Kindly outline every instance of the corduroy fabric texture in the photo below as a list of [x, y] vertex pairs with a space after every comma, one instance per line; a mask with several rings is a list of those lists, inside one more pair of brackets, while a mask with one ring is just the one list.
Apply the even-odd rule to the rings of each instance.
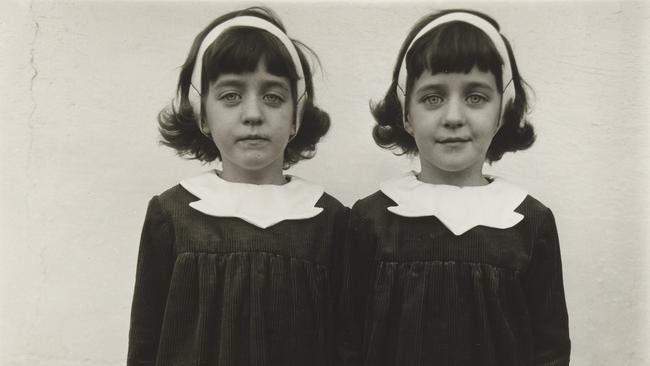
[[333, 314], [341, 281], [343, 250], [349, 210], [325, 193], [316, 205], [324, 210], [312, 219], [281, 222], [267, 229], [261, 229], [236, 218], [218, 218], [205, 215], [187, 205], [197, 199], [179, 185], [150, 200], [141, 237], [129, 335], [128, 365], [155, 365], [159, 366], [198, 365], [222, 366], [253, 365], [332, 365], [335, 325]]
[[348, 326], [340, 334], [339, 351], [344, 359], [343, 365], [394, 366], [410, 365], [505, 366], [557, 366], [569, 364], [570, 344], [558, 237], [553, 215], [549, 209], [529, 195], [516, 210], [525, 218], [512, 228], [500, 229], [478, 226], [457, 237], [433, 216], [408, 218], [392, 214], [386, 208], [396, 204], [380, 191], [354, 204], [352, 209], [343, 289], [341, 317]]

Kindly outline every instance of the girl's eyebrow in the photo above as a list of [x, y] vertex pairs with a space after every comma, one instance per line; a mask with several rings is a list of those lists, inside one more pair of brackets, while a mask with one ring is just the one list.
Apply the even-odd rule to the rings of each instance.
[[290, 92], [290, 87], [286, 84], [288, 83], [281, 81], [277, 80], [266, 80], [262, 82], [262, 87], [265, 89], [275, 88], [279, 88], [284, 90], [288, 92]]
[[[246, 86], [246, 82], [238, 79], [224, 79], [218, 81], [214, 83], [213, 88], [233, 87], [238, 88], [243, 88]], [[287, 83], [279, 80], [264, 80], [261, 84], [262, 88], [264, 89], [279, 88], [290, 92], [290, 88]]]
[[447, 84], [443, 83], [438, 84], [432, 83], [430, 84], [425, 84], [419, 88], [418, 87], [418, 91], [423, 90], [429, 90], [433, 89], [438, 90], [445, 90], [449, 88], [449, 87]]
[[[424, 85], [416, 90], [416, 92], [437, 91], [444, 91], [448, 90], [449, 86], [444, 83], [433, 83]], [[472, 89], [481, 88], [491, 90], [495, 90], [497, 89], [490, 84], [485, 82], [476, 81], [473, 81], [463, 84], [463, 89]]]
[[415, 92], [418, 93], [426, 92], [431, 91], [445, 91], [449, 88], [446, 84], [442, 83], [443, 84], [427, 84], [417, 89]]
[[242, 81], [237, 79], [226, 79], [224, 80], [218, 80], [213, 86], [214, 88], [225, 87], [235, 87], [240, 88], [244, 86], [246, 84]]
[[496, 90], [492, 85], [484, 82], [480, 82], [474, 81], [476, 82], [470, 82], [464, 85], [468, 89], [480, 88], [483, 88], [491, 90]]

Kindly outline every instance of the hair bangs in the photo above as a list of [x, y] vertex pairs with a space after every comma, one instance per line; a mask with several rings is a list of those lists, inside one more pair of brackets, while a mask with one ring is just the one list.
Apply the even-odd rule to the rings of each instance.
[[457, 21], [440, 25], [417, 40], [410, 50], [406, 58], [409, 83], [409, 88], [415, 79], [427, 69], [431, 74], [444, 73], [468, 73], [475, 66], [484, 72], [492, 72], [495, 76], [498, 88], [502, 90], [502, 68], [503, 62], [498, 52], [490, 39], [484, 32], [470, 24]]
[[222, 34], [209, 46], [204, 55], [202, 75], [205, 75], [202, 81], [202, 90], [207, 90], [209, 82], [215, 81], [222, 74], [240, 74], [253, 72], [257, 69], [259, 62], [263, 60], [267, 71], [275, 76], [286, 77], [293, 83], [297, 80], [298, 76], [290, 55], [281, 41], [268, 32], [248, 27], [233, 27]]

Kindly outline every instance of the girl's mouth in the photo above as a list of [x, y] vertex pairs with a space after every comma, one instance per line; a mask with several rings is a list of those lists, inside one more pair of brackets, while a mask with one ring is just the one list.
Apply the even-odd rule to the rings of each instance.
[[454, 144], [468, 142], [472, 140], [469, 138], [451, 137], [453, 138], [449, 138], [441, 139], [437, 140], [438, 143], [449, 144]]
[[243, 146], [243, 147], [255, 149], [263, 147], [270, 143], [270, 139], [266, 136], [262, 135], [247, 135], [238, 139], [237, 142]]
[[246, 135], [246, 136], [239, 138], [238, 141], [247, 142], [260, 142], [267, 141], [271, 140], [266, 136], [262, 135]]

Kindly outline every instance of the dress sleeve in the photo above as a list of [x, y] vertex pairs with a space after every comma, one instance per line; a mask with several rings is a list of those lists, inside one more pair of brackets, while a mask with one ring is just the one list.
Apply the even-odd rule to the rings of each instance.
[[134, 292], [131, 311], [127, 366], [151, 366], [155, 364], [166, 301], [175, 255], [173, 247], [173, 229], [168, 217], [161, 207], [158, 198], [154, 196], [149, 203], [141, 236], [137, 266]]
[[375, 261], [375, 244], [368, 220], [361, 215], [358, 203], [351, 209], [350, 220], [346, 242], [343, 269], [343, 275], [338, 313], [343, 325], [337, 337], [337, 344], [339, 359], [338, 365], [349, 366], [357, 366], [363, 364], [363, 343], [364, 325], [366, 317], [367, 300], [370, 287], [371, 278], [374, 274], [373, 265]]
[[570, 349], [568, 318], [563, 283], [562, 269], [559, 242], [554, 216], [549, 209], [540, 228], [533, 248], [530, 265], [527, 272], [527, 294], [533, 331], [534, 365], [539, 366], [560, 366], [569, 365]]

